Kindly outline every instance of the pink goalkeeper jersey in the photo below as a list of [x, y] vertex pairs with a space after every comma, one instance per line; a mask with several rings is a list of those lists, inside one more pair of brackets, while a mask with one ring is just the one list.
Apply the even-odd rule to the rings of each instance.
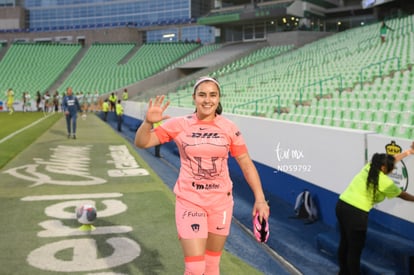
[[201, 206], [205, 206], [212, 205], [230, 196], [232, 189], [232, 182], [229, 175], [228, 166], [228, 158], [229, 152], [234, 157], [238, 156], [247, 152], [247, 148], [239, 130], [233, 122], [219, 115], [217, 115], [213, 121], [199, 121], [195, 114], [182, 117], [173, 118], [166, 121], [160, 126], [153, 129], [162, 144], [172, 140], [176, 143], [180, 153], [181, 166], [179, 175], [173, 192], [179, 197]]

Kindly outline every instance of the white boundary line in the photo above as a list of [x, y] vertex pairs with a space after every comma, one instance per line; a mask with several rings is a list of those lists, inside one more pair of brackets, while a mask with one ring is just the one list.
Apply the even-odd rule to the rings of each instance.
[[35, 125], [39, 123], [50, 116], [47, 115], [35, 121], [29, 125], [26, 126], [22, 128], [17, 131], [16, 131], [0, 140], [0, 144], [4, 142], [18, 134]]

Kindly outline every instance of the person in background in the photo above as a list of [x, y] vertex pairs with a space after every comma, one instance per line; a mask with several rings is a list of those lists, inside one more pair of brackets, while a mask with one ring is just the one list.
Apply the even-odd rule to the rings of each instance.
[[26, 112], [26, 104], [27, 104], [26, 102], [27, 98], [26, 96], [27, 92], [23, 92], [22, 97], [22, 111], [25, 112]]
[[70, 138], [76, 139], [76, 130], [77, 126], [76, 122], [77, 118], [77, 114], [80, 110], [81, 112], [81, 107], [77, 98], [77, 97], [73, 95], [72, 87], [68, 87], [66, 91], [66, 95], [63, 99], [62, 107], [63, 105], [63, 111], [66, 117], [67, 131], [67, 137]]
[[28, 111], [32, 111], [31, 106], [31, 96], [29, 92], [25, 92], [25, 109], [23, 110]]
[[83, 111], [85, 112], [83, 113], [90, 112], [92, 108], [92, 94], [89, 92], [88, 91], [85, 95], [85, 106]]
[[129, 97], [127, 89], [126, 88], [123, 90], [122, 99], [123, 101], [127, 101]]
[[380, 34], [381, 42], [384, 43], [385, 43], [386, 40], [387, 30], [389, 30], [393, 31], [393, 29], [386, 25], [385, 21], [383, 21], [380, 28]]
[[[179, 150], [181, 165], [179, 174], [174, 190], [176, 197], [175, 219], [179, 238], [184, 256], [185, 270], [184, 274], [219, 274], [220, 258], [230, 229], [234, 203], [232, 192], [233, 185], [229, 174], [228, 161], [229, 154], [236, 159], [248, 184], [253, 192], [255, 200], [251, 213], [252, 217], [258, 214], [260, 220], [269, 218], [269, 208], [262, 187], [260, 178], [253, 162], [250, 157], [241, 132], [235, 124], [221, 115], [222, 111], [220, 100], [221, 89], [218, 81], [210, 77], [202, 77], [196, 81], [193, 91], [193, 99], [196, 109], [194, 113], [185, 116], [168, 119], [164, 112], [169, 105], [168, 101], [164, 103], [165, 95], [159, 96], [149, 101], [148, 109], [144, 120], [136, 132], [135, 145], [140, 148], [147, 148], [174, 140]], [[161, 125], [153, 129], [153, 124], [166, 119]]]
[[60, 98], [59, 92], [58, 91], [54, 91], [56, 92], [53, 95], [53, 112], [59, 112]]
[[40, 91], [37, 91], [36, 94], [36, 109], [37, 111], [41, 111], [41, 105], [42, 97]]
[[63, 100], [66, 95], [65, 91], [64, 93], [63, 91], [60, 96], [60, 100], [61, 98], [60, 103], [60, 108], [63, 113]]
[[387, 198], [393, 198], [398, 197], [404, 200], [410, 201], [414, 201], [414, 196], [399, 188], [388, 175], [394, 170], [394, 164], [414, 153], [414, 141], [409, 149], [396, 155], [382, 154], [378, 153], [374, 154], [370, 163], [366, 164], [358, 174], [353, 179], [342, 194], [340, 194], [336, 207], [336, 214], [340, 230], [340, 241], [338, 249], [339, 275], [355, 275], [360, 274], [360, 261], [363, 248], [365, 243], [368, 225], [368, 214], [375, 204], [380, 202]]
[[46, 91], [43, 97], [44, 101], [44, 106], [43, 111], [46, 113], [50, 111], [52, 109], [49, 109], [50, 105], [50, 96], [49, 91]]
[[83, 114], [85, 114], [87, 111], [87, 94], [82, 91], [80, 91], [77, 97], [79, 101], [81, 107], [82, 113]]
[[115, 106], [117, 102], [118, 98], [117, 100], [117, 94], [116, 96], [114, 92], [113, 91], [109, 97], [109, 99], [110, 111], [113, 112], [115, 111]]
[[109, 105], [109, 100], [106, 98], [102, 104], [103, 119], [106, 123], [107, 119], [110, 106]]
[[116, 104], [116, 108], [117, 124], [117, 129], [120, 133], [122, 131], [122, 127], [123, 115], [124, 110], [122, 104], [121, 105], [121, 100], [119, 99]]
[[100, 92], [96, 91], [95, 92], [92, 96], [92, 108], [94, 112], [97, 112], [99, 109], [99, 100], [100, 98], [99, 93]]
[[12, 115], [14, 111], [14, 106], [13, 108], [14, 100], [14, 92], [12, 88], [9, 88], [6, 93], [7, 98], [7, 102], [6, 105], [10, 115]]

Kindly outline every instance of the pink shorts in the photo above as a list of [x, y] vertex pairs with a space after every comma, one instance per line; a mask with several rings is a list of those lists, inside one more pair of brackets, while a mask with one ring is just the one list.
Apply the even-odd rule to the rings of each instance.
[[187, 239], [202, 238], [208, 238], [208, 233], [212, 233], [220, 235], [228, 236], [230, 232], [231, 223], [234, 203], [232, 198], [230, 198], [225, 202], [219, 205], [212, 207], [201, 207], [185, 200], [178, 198], [177, 197], [175, 210], [176, 216], [176, 225], [179, 238]]

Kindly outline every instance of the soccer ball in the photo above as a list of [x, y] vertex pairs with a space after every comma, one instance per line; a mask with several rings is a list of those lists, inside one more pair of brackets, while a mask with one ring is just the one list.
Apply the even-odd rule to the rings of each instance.
[[87, 205], [83, 205], [76, 209], [76, 217], [79, 223], [84, 224], [91, 224], [95, 221], [97, 217], [97, 213], [96, 208], [92, 205], [85, 204]]
[[82, 120], [86, 120], [87, 116], [84, 112], [81, 117], [82, 117]]

